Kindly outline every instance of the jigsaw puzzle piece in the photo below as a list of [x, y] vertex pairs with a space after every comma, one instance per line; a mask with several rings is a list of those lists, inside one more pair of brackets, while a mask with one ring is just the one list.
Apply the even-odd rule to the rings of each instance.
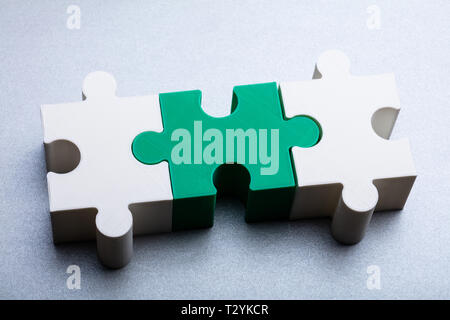
[[337, 240], [350, 244], [359, 242], [363, 236], [374, 210], [390, 210], [403, 208], [416, 176], [408, 141], [404, 139], [395, 141], [388, 140], [397, 117], [400, 106], [393, 74], [384, 74], [372, 76], [354, 76], [350, 74], [350, 62], [346, 55], [339, 51], [333, 50], [322, 53], [317, 64], [312, 81], [292, 82], [280, 83], [280, 89], [287, 117], [308, 113], [320, 123], [322, 131], [321, 141], [315, 146], [308, 149], [293, 148], [292, 152], [298, 181], [298, 185], [290, 219], [326, 216], [332, 217], [332, 233]]
[[163, 131], [158, 96], [131, 97], [121, 98], [115, 96], [116, 82], [110, 74], [103, 72], [93, 72], [86, 77], [83, 84], [83, 96], [87, 99], [83, 102], [41, 106], [41, 114], [44, 130], [44, 142], [48, 171], [48, 186], [53, 235], [55, 243], [70, 241], [97, 239], [98, 256], [104, 265], [115, 268], [125, 266], [132, 257], [132, 235], [171, 231], [172, 217], [172, 195], [169, 172], [167, 163], [162, 163], [152, 166], [147, 166], [136, 161], [131, 151], [131, 143], [136, 135], [144, 130]]
[[[320, 129], [316, 121], [304, 114], [287, 119], [285, 118], [278, 90], [277, 84], [273, 82], [264, 84], [235, 86], [233, 90], [232, 113], [230, 117], [235, 117], [237, 123], [244, 122], [248, 128], [257, 128], [260, 133], [258, 143], [258, 150], [261, 155], [265, 154], [266, 147], [272, 157], [270, 166], [264, 163], [261, 156], [257, 165], [245, 164], [251, 178], [246, 203], [246, 222], [254, 222], [288, 218], [294, 196], [296, 182], [291, 155], [291, 149], [294, 145], [299, 148], [308, 148], [315, 145], [318, 141], [320, 136]], [[273, 139], [277, 131], [279, 139]], [[267, 131], [267, 137], [262, 134]], [[278, 166], [273, 164], [278, 162]]]
[[[177, 230], [190, 228], [211, 227], [213, 223], [213, 215], [217, 191], [214, 182], [220, 184], [235, 185], [246, 205], [246, 221], [258, 221], [272, 219], [287, 218], [295, 190], [295, 179], [292, 169], [290, 150], [291, 146], [310, 147], [317, 142], [320, 131], [315, 121], [305, 116], [299, 116], [288, 120], [284, 119], [276, 83], [236, 86], [233, 91], [232, 111], [230, 115], [222, 118], [211, 117], [201, 109], [201, 91], [191, 91], [160, 94], [160, 102], [164, 126], [163, 133], [144, 132], [137, 136], [133, 142], [133, 153], [138, 160], [146, 164], [154, 164], [167, 160], [169, 164], [174, 198], [173, 221], [173, 229]], [[228, 166], [233, 163], [244, 166], [247, 175], [240, 170], [230, 170]], [[241, 185], [249, 182], [249, 186]]]

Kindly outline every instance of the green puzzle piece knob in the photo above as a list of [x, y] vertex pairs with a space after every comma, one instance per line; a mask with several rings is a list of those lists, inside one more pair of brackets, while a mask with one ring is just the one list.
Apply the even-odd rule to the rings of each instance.
[[217, 191], [216, 186], [221, 190], [236, 190], [246, 204], [246, 222], [274, 219], [287, 218], [293, 199], [296, 185], [290, 151], [291, 146], [310, 147], [318, 142], [321, 130], [314, 120], [306, 116], [298, 116], [291, 119], [285, 119], [279, 97], [276, 82], [250, 85], [236, 86], [233, 90], [232, 113], [228, 116], [219, 119], [208, 115], [201, 109], [201, 92], [197, 90], [159, 94], [164, 129], [162, 133], [151, 132], [143, 132], [134, 139], [132, 149], [134, 156], [142, 163], [151, 165], [168, 160], [174, 200], [173, 213], [173, 230], [190, 228], [209, 227], [213, 225], [213, 215]]

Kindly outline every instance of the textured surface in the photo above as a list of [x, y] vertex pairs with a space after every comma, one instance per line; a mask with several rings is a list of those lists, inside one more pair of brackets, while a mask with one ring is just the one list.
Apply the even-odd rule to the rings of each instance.
[[[213, 5], [206, 1], [186, 1], [181, 4], [165, 1], [106, 2], [1, 1], [0, 22], [0, 65], [2, 72], [0, 79], [0, 223], [0, 298], [357, 298], [450, 298], [450, 235], [449, 158], [448, 127], [450, 94], [448, 86], [449, 19], [450, 5], [449, 1], [375, 1], [381, 10], [381, 29], [369, 30], [366, 25], [368, 1], [354, 1], [339, 5], [324, 1], [306, 5], [297, 1], [231, 2]], [[244, 208], [236, 199], [218, 201], [215, 225], [212, 229], [135, 238], [134, 259], [126, 268], [116, 271], [104, 270], [97, 261], [95, 243], [59, 245], [52, 244], [39, 106], [49, 102], [80, 101], [80, 82], [92, 69], [112, 72], [119, 84], [118, 97], [201, 88], [206, 112], [220, 117], [228, 113], [232, 87], [239, 84], [310, 79], [317, 55], [330, 48], [339, 48], [350, 56], [353, 74], [362, 75], [395, 72], [402, 108], [391, 139], [408, 137], [419, 176], [403, 211], [375, 214], [364, 240], [356, 246], [341, 246], [330, 236], [328, 220], [247, 224], [243, 222]], [[81, 267], [81, 290], [67, 290], [65, 271], [71, 263]], [[68, 30], [66, 26], [68, 4], [79, 4], [81, 9], [81, 30]], [[368, 265], [378, 265], [381, 270], [381, 290], [368, 290], [366, 284]]]

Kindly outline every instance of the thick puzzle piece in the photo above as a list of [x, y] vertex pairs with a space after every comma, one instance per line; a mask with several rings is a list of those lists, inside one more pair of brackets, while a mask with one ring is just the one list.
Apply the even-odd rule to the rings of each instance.
[[[146, 164], [155, 164], [168, 160], [174, 198], [173, 213], [173, 230], [190, 228], [209, 227], [213, 225], [213, 215], [217, 190], [213, 182], [228, 184], [240, 190], [246, 204], [246, 221], [258, 221], [271, 219], [288, 218], [296, 186], [291, 159], [290, 150], [291, 146], [308, 147], [313, 146], [318, 140], [321, 131], [313, 119], [305, 116], [299, 116], [286, 120], [283, 115], [276, 83], [266, 83], [233, 87], [232, 115], [221, 118], [215, 118], [207, 115], [201, 108], [201, 91], [190, 91], [160, 94], [160, 100], [164, 129], [162, 133], [147, 131], [137, 136], [133, 143], [133, 153], [138, 160]], [[245, 167], [248, 174], [242, 170], [228, 170], [229, 166], [224, 164], [237, 163]], [[243, 186], [250, 177], [249, 187]], [[271, 156], [273, 161], [269, 161], [267, 155]]]
[[148, 166], [136, 161], [131, 150], [131, 144], [135, 136], [145, 130], [163, 131], [158, 95], [120, 98], [115, 96], [116, 83], [112, 76], [104, 72], [93, 72], [86, 77], [83, 84], [83, 94], [87, 100], [80, 102], [41, 106], [41, 113], [44, 130], [44, 140], [48, 171], [48, 189], [54, 241], [61, 242], [92, 239], [96, 238], [99, 257], [104, 264], [112, 268], [124, 266], [130, 259], [132, 254], [132, 235], [166, 231], [171, 231], [172, 221], [172, 194], [168, 167], [166, 163]]
[[387, 210], [403, 208], [416, 177], [416, 173], [407, 139], [388, 141], [400, 108], [393, 74], [385, 74], [370, 76], [354, 76], [349, 73], [350, 63], [346, 55], [339, 51], [331, 50], [321, 55], [316, 66], [314, 80], [310, 81], [280, 83], [280, 89], [285, 111], [287, 117], [303, 114], [311, 115], [320, 123], [322, 131], [321, 142], [309, 149], [293, 148], [292, 152], [298, 179], [298, 186], [291, 214], [292, 219], [323, 216], [332, 216], [332, 233], [337, 240], [346, 243], [356, 243], [361, 240], [374, 210]]

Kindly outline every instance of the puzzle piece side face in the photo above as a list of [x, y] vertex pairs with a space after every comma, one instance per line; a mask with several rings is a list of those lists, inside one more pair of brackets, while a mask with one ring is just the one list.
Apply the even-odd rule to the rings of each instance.
[[[249, 221], [273, 218], [274, 212], [288, 212], [288, 208], [276, 208], [279, 203], [271, 198], [268, 204], [253, 211], [259, 201], [267, 200], [267, 190], [284, 190], [284, 193], [292, 195], [295, 183], [289, 149], [293, 145], [308, 147], [315, 144], [319, 135], [319, 129], [315, 122], [307, 117], [297, 117], [288, 121], [284, 120], [275, 82], [255, 85], [240, 86], [234, 87], [233, 113], [227, 117], [215, 118], [208, 115], [201, 109], [201, 91], [194, 91], [160, 94], [160, 101], [164, 126], [164, 133], [145, 132], [136, 137], [133, 143], [133, 153], [139, 161], [149, 164], [164, 160], [169, 162], [170, 171], [175, 202], [174, 209], [174, 229], [183, 228], [187, 220], [192, 220], [192, 211], [199, 215], [199, 210], [194, 207], [200, 205], [206, 209], [203, 226], [212, 225], [212, 220], [216, 193], [213, 178], [217, 168], [226, 163], [239, 163], [247, 169], [250, 180], [246, 219]], [[269, 167], [252, 147], [257, 147], [263, 141], [267, 150], [272, 150], [272, 135], [274, 131], [279, 139], [273, 146], [277, 155], [276, 168]], [[177, 204], [182, 199], [194, 199], [188, 209], [175, 213]], [[179, 146], [181, 142], [189, 141], [180, 156]], [[184, 222], [175, 226], [177, 219], [176, 215], [185, 216]], [[266, 191], [265, 197], [254, 196], [260, 191]], [[244, 144], [239, 144], [238, 136], [243, 137]], [[283, 201], [284, 205], [290, 205], [290, 201]], [[188, 227], [200, 227], [198, 223]], [[175, 160], [180, 158], [186, 161]]]
[[[394, 77], [390, 74], [362, 77], [349, 75], [349, 61], [341, 52], [331, 51], [322, 55], [316, 67], [323, 78], [310, 81], [285, 83], [280, 85], [285, 111], [288, 117], [298, 114], [309, 114], [320, 122], [322, 130], [322, 137], [320, 143], [309, 149], [293, 148], [293, 155], [299, 186], [290, 218], [298, 218], [316, 216], [334, 216], [333, 224], [338, 225], [337, 221], [347, 221], [334, 228], [334, 235], [343, 242], [352, 243], [359, 241], [375, 207], [386, 209], [395, 209], [403, 206], [416, 175], [407, 140], [389, 141], [378, 136], [372, 128], [372, 118], [377, 110], [387, 107], [399, 110], [399, 104]], [[313, 199], [326, 199], [335, 203], [324, 206]], [[397, 116], [394, 111], [395, 117], [389, 120], [392, 127]], [[360, 217], [365, 217], [356, 223], [358, 212]], [[348, 228], [359, 231], [348, 237], [353, 231]], [[385, 131], [391, 133], [388, 127]], [[400, 199], [393, 202], [393, 198]], [[346, 217], [341, 219], [336, 216]]]
[[[97, 236], [100, 257], [105, 264], [112, 267], [122, 266], [130, 259], [132, 250], [133, 219], [140, 222], [135, 227], [136, 233], [171, 231], [171, 211], [172, 195], [168, 167], [166, 163], [150, 166], [137, 162], [131, 152], [130, 142], [142, 130], [163, 131], [158, 96], [119, 98], [114, 95], [115, 81], [111, 76], [102, 72], [94, 72], [86, 78], [83, 92], [87, 99], [84, 102], [42, 106], [41, 110], [44, 129], [44, 140], [46, 151], [51, 150], [54, 142], [64, 140], [70, 141], [79, 149], [80, 161], [77, 167], [68, 173], [61, 174], [48, 172], [48, 187], [55, 242], [83, 240]], [[46, 154], [49, 163], [53, 154], [62, 151], [54, 148]], [[129, 210], [133, 207], [133, 217]]]

